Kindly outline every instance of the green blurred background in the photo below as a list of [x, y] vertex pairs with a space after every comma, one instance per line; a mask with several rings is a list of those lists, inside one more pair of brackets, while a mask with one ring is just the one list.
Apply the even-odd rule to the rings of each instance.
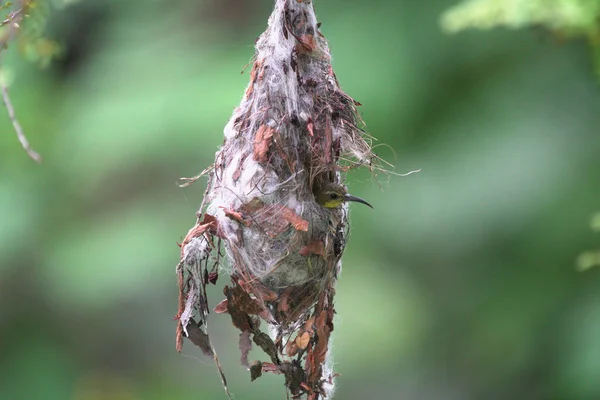
[[[337, 318], [333, 341], [338, 381], [336, 399], [470, 400], [489, 399], [600, 399], [600, 270], [577, 272], [574, 262], [582, 251], [597, 246], [599, 239], [589, 228], [589, 217], [600, 208], [600, 98], [587, 47], [583, 42], [562, 43], [540, 30], [469, 32], [448, 37], [440, 28], [440, 15], [457, 1], [317, 0], [315, 6], [333, 54], [334, 67], [343, 89], [363, 104], [361, 110], [369, 132], [379, 139], [377, 153], [394, 164], [398, 173], [420, 168], [423, 172], [403, 178], [379, 175], [380, 185], [365, 171], [350, 174], [351, 192], [370, 201], [376, 210], [353, 205], [352, 232], [337, 293]], [[63, 56], [44, 71], [29, 63], [14, 48], [6, 53], [14, 107], [33, 147], [45, 157], [37, 166], [21, 149], [5, 112], [0, 112], [0, 399], [138, 400], [225, 399], [214, 365], [188, 342], [182, 355], [176, 353], [174, 336], [177, 293], [175, 271], [179, 250], [176, 244], [193, 224], [206, 180], [184, 189], [177, 187], [178, 177], [194, 175], [212, 163], [225, 124], [241, 98], [249, 75], [239, 73], [252, 56], [254, 39], [264, 30], [272, 1], [83, 0], [51, 15], [46, 33], [64, 46]], [[235, 399], [285, 399], [282, 377], [266, 376], [253, 383], [239, 363], [238, 334], [226, 316], [212, 316], [208, 323]], [[212, 288], [212, 306], [221, 299], [220, 288]]]

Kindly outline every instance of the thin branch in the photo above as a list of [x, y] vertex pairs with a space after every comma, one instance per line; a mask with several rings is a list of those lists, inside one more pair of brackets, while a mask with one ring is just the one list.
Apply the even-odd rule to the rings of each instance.
[[7, 18], [2, 21], [0, 21], [0, 27], [8, 24], [17, 20], [17, 17], [19, 17], [19, 21], [21, 19], [20, 16], [23, 12], [24, 10], [24, 8], [22, 8], [8, 14]]
[[[15, 114], [14, 108], [11, 102], [7, 84], [0, 78], [0, 86], [1, 88], [3, 101], [7, 109], [8, 114], [20, 142], [29, 157], [38, 163], [41, 163], [41, 156], [32, 149]], [[4, 50], [9, 41], [13, 38], [14, 31], [20, 28], [20, 23], [29, 4], [29, 0], [23, 0], [21, 8], [8, 14], [5, 20], [0, 21], [0, 27], [8, 25], [8, 31], [4, 38], [0, 38], [0, 53]]]
[[3, 101], [7, 109], [9, 117], [11, 121], [16, 132], [18, 138], [23, 148], [27, 152], [28, 156], [38, 163], [41, 163], [41, 156], [36, 152], [32, 149], [24, 133], [20, 124], [15, 115], [14, 108], [9, 97], [8, 88], [3, 81], [0, 85], [1, 85], [2, 95]]

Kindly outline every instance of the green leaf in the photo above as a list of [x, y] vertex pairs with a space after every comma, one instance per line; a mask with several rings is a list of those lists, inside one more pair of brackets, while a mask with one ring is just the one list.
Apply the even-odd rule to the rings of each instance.
[[577, 267], [580, 271], [584, 271], [594, 267], [600, 266], [600, 251], [589, 251], [581, 254], [578, 258], [577, 263]]
[[444, 13], [441, 18], [441, 25], [446, 32], [454, 33], [470, 28], [489, 29], [501, 26], [514, 29], [522, 28], [530, 26], [541, 25], [553, 30], [565, 31], [567, 33], [586, 33], [597, 26], [597, 19], [600, 14], [600, 2], [584, 0], [467, 0], [453, 7]]

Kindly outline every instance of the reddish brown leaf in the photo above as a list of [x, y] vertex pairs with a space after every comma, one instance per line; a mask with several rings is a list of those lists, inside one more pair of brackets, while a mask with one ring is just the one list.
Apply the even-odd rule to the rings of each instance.
[[329, 337], [331, 332], [330, 325], [328, 319], [328, 313], [324, 310], [317, 318], [316, 323], [318, 342], [314, 347], [316, 355], [316, 359], [318, 359], [320, 364], [324, 362], [326, 354], [328, 342]]
[[312, 120], [313, 119], [309, 119], [307, 125], [307, 129], [309, 133], [309, 134], [312, 138], [314, 135], [314, 124]]
[[254, 293], [258, 297], [264, 301], [274, 301], [278, 299], [277, 293], [267, 288], [263, 285], [257, 284], [255, 281], [245, 282], [239, 279], [236, 283], [241, 286], [244, 291]]
[[237, 296], [239, 292], [232, 289], [227, 286], [224, 287], [224, 292], [227, 297], [227, 309], [229, 314], [230, 314], [233, 325], [241, 331], [249, 331], [253, 330], [251, 318], [247, 313], [243, 311], [241, 300]]
[[300, 255], [304, 256], [308, 256], [312, 254], [317, 255], [324, 257], [324, 246], [321, 240], [314, 240], [307, 245], [302, 248], [299, 252]]
[[247, 89], [245, 95], [247, 99], [253, 92], [254, 83], [256, 82], [257, 72], [260, 67], [261, 67], [262, 63], [263, 62], [257, 61], [255, 61], [252, 68], [250, 76], [250, 83]]
[[180, 246], [181, 248], [181, 257], [183, 257], [183, 251], [185, 247], [191, 240], [191, 239], [200, 237], [206, 235], [208, 241], [208, 235], [204, 234], [207, 233], [216, 234], [217, 232], [218, 224], [216, 219], [213, 215], [205, 214], [202, 222], [198, 223], [198, 221], [195, 226], [190, 229], [186, 235]]
[[317, 340], [307, 356], [311, 361], [310, 363], [309, 382], [316, 384], [318, 383], [321, 377], [322, 366], [325, 360], [329, 342], [329, 338], [332, 330], [332, 325], [329, 319], [331, 317], [330, 313], [323, 309], [318, 315], [315, 322], [316, 334]]
[[286, 353], [288, 356], [289, 357], [293, 357], [298, 353], [299, 349], [295, 342], [295, 341], [290, 340], [286, 345]]
[[236, 182], [238, 181], [241, 175], [242, 170], [239, 166], [235, 171], [232, 176], [233, 181]]
[[308, 231], [308, 221], [304, 220], [299, 216], [292, 210], [288, 208], [283, 206], [279, 206], [281, 210], [281, 217], [293, 225], [296, 230], [303, 231]]
[[310, 341], [311, 337], [309, 333], [305, 331], [302, 335], [298, 335], [295, 340], [295, 345], [296, 343], [297, 347], [303, 350], [307, 347]]
[[316, 49], [317, 45], [314, 35], [308, 34], [302, 34], [298, 39], [299, 43], [296, 47], [296, 51], [300, 54], [305, 54], [313, 52]]
[[[255, 198], [239, 208], [243, 215], [251, 216], [245, 220], [250, 220], [258, 223], [263, 230], [271, 237], [275, 237], [284, 232], [290, 224], [298, 231], [308, 231], [308, 221], [304, 220], [289, 208], [281, 205], [266, 205], [260, 200]], [[256, 219], [251, 219], [256, 216]]]
[[[250, 83], [247, 89], [246, 90], [245, 95], [247, 99], [253, 92], [253, 85], [254, 85], [252, 81], [250, 81]], [[252, 73], [254, 73], [254, 69], [253, 68]]]
[[274, 132], [274, 129], [264, 124], [260, 126], [255, 134], [253, 143], [254, 145], [254, 159], [259, 162], [263, 163], [267, 162], [267, 155]]
[[[264, 67], [263, 67], [258, 75], [257, 79], [258, 81], [262, 81], [264, 78], [265, 72], [268, 67], [268, 65]], [[263, 63], [264, 62], [261, 62], [261, 66]]]
[[248, 226], [249, 224], [244, 219], [241, 213], [221, 206], [220, 208], [222, 208], [226, 216], [231, 219], [241, 223]]
[[280, 373], [279, 369], [276, 364], [265, 362], [263, 362], [262, 365], [262, 371], [265, 372]]
[[226, 286], [224, 290], [227, 296], [228, 300], [228, 310], [231, 311], [231, 307], [235, 307], [237, 311], [238, 310], [251, 315], [256, 315], [260, 314], [262, 310], [262, 306], [258, 302], [258, 301], [250, 297], [250, 295], [243, 290], [241, 286], [237, 285], [233, 289]]
[[216, 314], [220, 314], [227, 313], [228, 311], [228, 300], [226, 299], [224, 299], [215, 306], [213, 310]]
[[208, 274], [208, 282], [214, 285], [216, 285], [216, 284], [218, 277], [218, 273], [217, 271], [213, 271], [209, 273]]
[[311, 317], [305, 322], [303, 329], [304, 330], [308, 332], [312, 335], [314, 331], [314, 328], [315, 316]]
[[288, 312], [289, 310], [289, 299], [290, 295], [288, 290], [286, 290], [279, 296], [277, 306], [277, 311], [284, 314]]

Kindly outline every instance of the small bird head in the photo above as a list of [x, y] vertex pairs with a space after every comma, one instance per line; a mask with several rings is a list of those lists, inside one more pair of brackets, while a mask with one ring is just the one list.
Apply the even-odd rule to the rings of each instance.
[[352, 201], [361, 203], [373, 208], [368, 202], [360, 198], [348, 194], [346, 189], [343, 185], [335, 184], [328, 184], [322, 187], [318, 187], [315, 191], [315, 198], [318, 203], [327, 208], [336, 208], [340, 206], [345, 202]]

